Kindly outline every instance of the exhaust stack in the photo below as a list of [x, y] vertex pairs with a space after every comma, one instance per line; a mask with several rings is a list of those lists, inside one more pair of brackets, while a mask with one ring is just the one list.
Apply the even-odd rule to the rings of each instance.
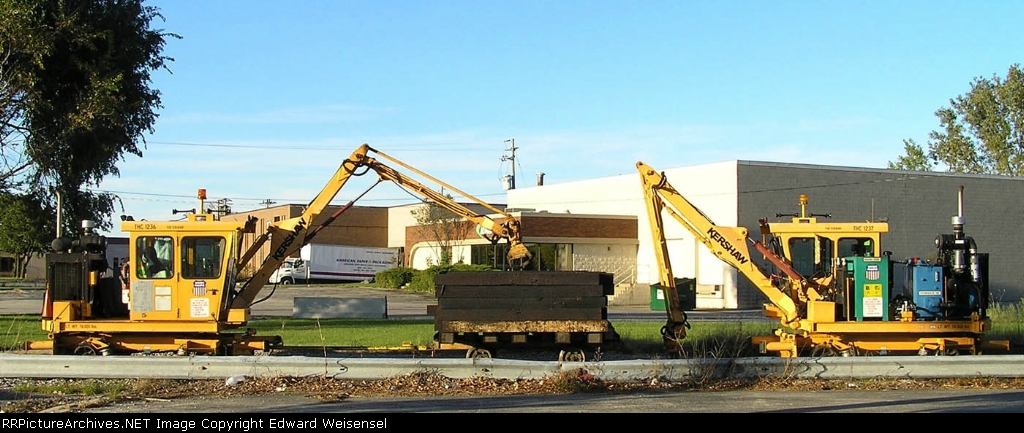
[[963, 197], [964, 187], [961, 185], [958, 190], [958, 214], [952, 218], [952, 222], [954, 233], [954, 239], [960, 240], [964, 238], [963, 233], [964, 218], [963, 209]]

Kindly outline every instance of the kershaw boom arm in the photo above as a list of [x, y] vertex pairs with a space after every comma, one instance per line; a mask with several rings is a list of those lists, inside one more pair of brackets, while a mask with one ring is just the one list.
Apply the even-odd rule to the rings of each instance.
[[748, 244], [752, 245], [783, 272], [796, 290], [806, 290], [807, 281], [787, 263], [758, 242], [749, 238], [747, 229], [740, 227], [727, 227], [715, 225], [710, 218], [692, 204], [670, 185], [664, 175], [642, 162], [637, 162], [643, 190], [659, 271], [660, 284], [665, 289], [666, 309], [669, 317], [666, 326], [662, 331], [666, 339], [685, 337], [686, 316], [680, 309], [677, 291], [671, 269], [661, 212], [666, 212], [687, 229], [719, 258], [737, 269], [767, 296], [778, 312], [783, 323], [799, 327], [799, 311], [792, 297], [772, 284], [772, 280], [761, 271], [750, 258]]
[[[250, 306], [260, 289], [268, 282], [271, 275], [285, 259], [310, 242], [320, 227], [311, 227], [312, 223], [329, 204], [352, 176], [359, 176], [371, 170], [377, 173], [380, 181], [391, 181], [410, 190], [491, 232], [487, 239], [494, 243], [506, 238], [510, 245], [508, 256], [509, 262], [519, 260], [528, 261], [532, 256], [521, 240], [519, 220], [481, 200], [374, 149], [367, 144], [362, 144], [340, 166], [334, 175], [321, 191], [306, 207], [303, 213], [298, 217], [271, 223], [267, 231], [257, 239], [239, 262], [236, 269], [241, 269], [250, 260], [266, 241], [270, 240], [270, 254], [253, 276], [236, 294], [231, 304], [233, 308], [244, 308]], [[503, 220], [499, 223], [486, 215], [479, 214], [379, 161], [371, 153], [402, 167], [439, 185], [444, 189], [452, 191], [481, 205], [494, 213], [502, 216]], [[322, 226], [328, 224], [352, 203], [333, 214]]]

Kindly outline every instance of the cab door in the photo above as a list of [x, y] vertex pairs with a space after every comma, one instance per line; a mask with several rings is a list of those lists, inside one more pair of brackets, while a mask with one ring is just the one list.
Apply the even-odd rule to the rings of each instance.
[[132, 269], [130, 277], [129, 306], [131, 321], [175, 320], [180, 318], [180, 309], [178, 296], [179, 286], [178, 270], [176, 253], [178, 241], [172, 234], [146, 233], [131, 236], [130, 254]]

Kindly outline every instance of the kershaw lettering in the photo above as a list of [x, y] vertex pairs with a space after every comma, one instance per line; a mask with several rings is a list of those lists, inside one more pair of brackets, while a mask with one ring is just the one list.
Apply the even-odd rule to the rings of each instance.
[[281, 244], [275, 251], [273, 255], [274, 259], [283, 259], [285, 255], [287, 249], [296, 239], [300, 233], [304, 230], [305, 226], [305, 220], [300, 220], [296, 225], [295, 230], [285, 237]]
[[747, 263], [748, 259], [740, 252], [726, 239], [716, 230], [713, 228], [708, 228], [708, 234], [711, 239], [718, 242], [725, 250], [741, 264]]

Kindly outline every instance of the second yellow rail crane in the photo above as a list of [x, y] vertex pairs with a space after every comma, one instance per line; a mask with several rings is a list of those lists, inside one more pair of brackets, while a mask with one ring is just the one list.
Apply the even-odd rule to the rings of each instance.
[[[778, 353], [783, 358], [810, 355], [929, 354], [947, 355], [979, 352], [986, 348], [1009, 350], [1008, 341], [986, 341], [985, 334], [990, 331], [988, 276], [988, 255], [979, 252], [973, 239], [963, 234], [962, 187], [960, 191], [961, 214], [953, 217], [953, 233], [936, 237], [937, 254], [933, 264], [916, 259], [896, 261], [880, 248], [881, 235], [889, 231], [886, 222], [819, 222], [820, 216], [806, 213], [807, 196], [800, 197], [800, 212], [788, 222], [770, 223], [766, 218], [759, 221], [762, 241], [750, 239], [746, 228], [719, 226], [678, 192], [660, 171], [637, 161], [659, 268], [659, 283], [665, 295], [668, 320], [662, 332], [669, 347], [685, 337], [688, 323], [680, 304], [664, 232], [663, 214], [668, 214], [721, 259], [741, 272], [770, 301], [764, 307], [767, 316], [779, 320], [780, 326], [772, 336], [756, 337], [752, 341], [764, 353]], [[906, 281], [893, 282], [893, 266], [905, 266]], [[766, 271], [751, 256], [752, 251], [762, 257]]]

